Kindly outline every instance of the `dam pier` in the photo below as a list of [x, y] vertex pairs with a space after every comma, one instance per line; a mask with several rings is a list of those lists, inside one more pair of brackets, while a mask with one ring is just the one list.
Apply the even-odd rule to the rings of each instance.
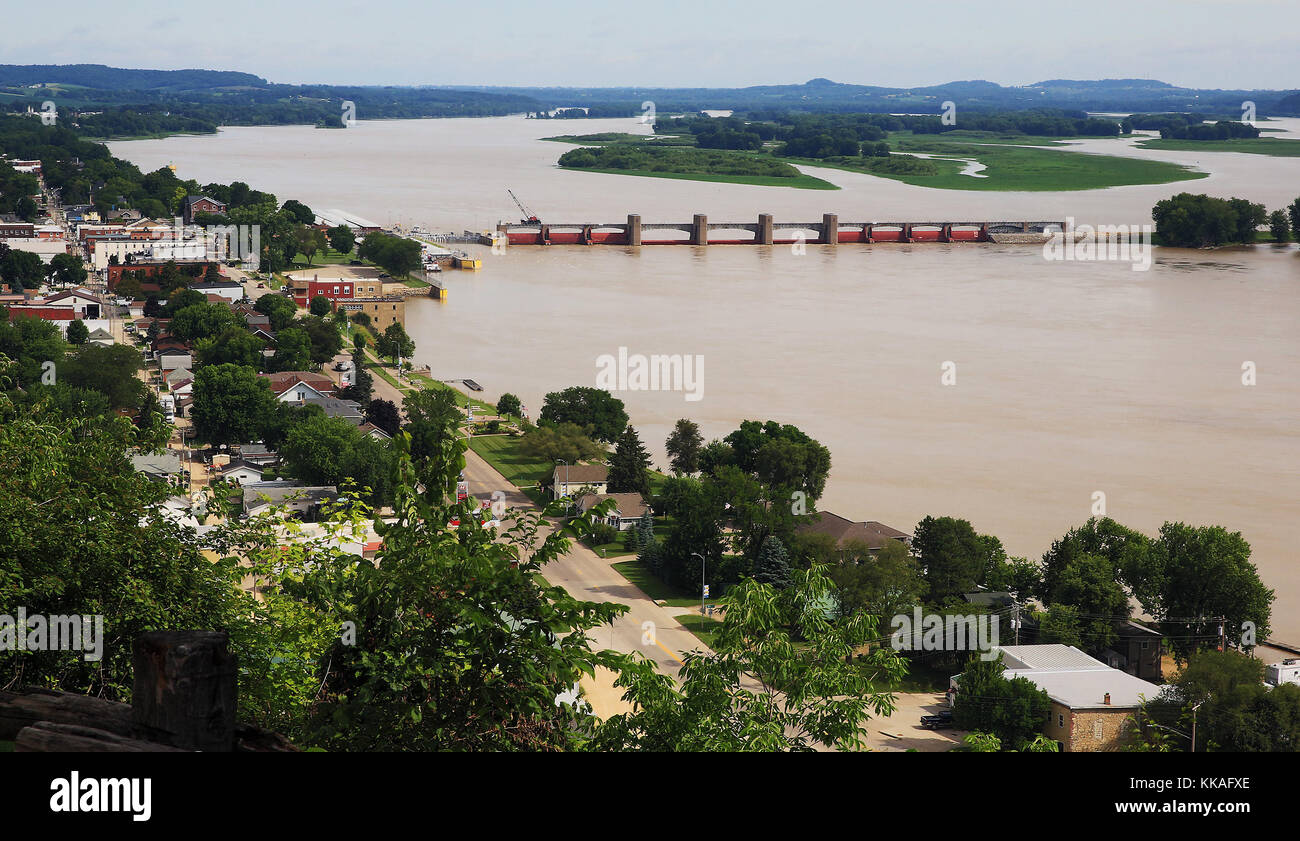
[[645, 245], [781, 245], [801, 242], [834, 246], [843, 243], [919, 243], [982, 242], [1015, 241], [1029, 235], [1035, 239], [1065, 228], [1065, 221], [1041, 221], [845, 222], [829, 212], [819, 222], [776, 222], [772, 214], [760, 214], [756, 222], [710, 222], [705, 214], [695, 214], [690, 222], [672, 223], [647, 223], [637, 214], [629, 214], [625, 223], [548, 223], [537, 221], [497, 224], [497, 239], [504, 237], [506, 245], [611, 245], [639, 247]]

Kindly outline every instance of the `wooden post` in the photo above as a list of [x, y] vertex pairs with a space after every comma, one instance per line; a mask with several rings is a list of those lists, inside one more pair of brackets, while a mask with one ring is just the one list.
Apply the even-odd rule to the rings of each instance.
[[150, 740], [189, 750], [232, 751], [234, 743], [237, 675], [236, 657], [227, 651], [228, 634], [224, 632], [192, 631], [154, 631], [136, 639], [134, 651], [133, 719], [138, 731]]

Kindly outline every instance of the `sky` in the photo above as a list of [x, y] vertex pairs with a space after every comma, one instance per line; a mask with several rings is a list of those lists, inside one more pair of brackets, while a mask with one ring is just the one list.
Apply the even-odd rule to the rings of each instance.
[[1300, 0], [1139, 0], [935, 2], [744, 0], [608, 0], [604, 2], [495, 0], [491, 2], [379, 0], [223, 0], [217, 3], [192, 0], [62, 0], [53, 20], [9, 17], [0, 33], [0, 64], [90, 63], [132, 68], [240, 70], [282, 83], [433, 85], [719, 87], [800, 83], [819, 76], [848, 83], [909, 87], [976, 78], [1014, 86], [1048, 79], [1153, 78], [1184, 87], [1238, 89], [1300, 89]]

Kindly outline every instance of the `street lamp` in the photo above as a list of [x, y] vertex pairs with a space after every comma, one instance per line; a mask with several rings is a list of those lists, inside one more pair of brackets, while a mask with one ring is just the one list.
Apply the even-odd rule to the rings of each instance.
[[691, 557], [699, 557], [701, 560], [701, 617], [704, 617], [706, 613], [705, 605], [707, 588], [705, 581], [705, 574], [706, 558], [700, 553], [696, 552], [692, 552]]

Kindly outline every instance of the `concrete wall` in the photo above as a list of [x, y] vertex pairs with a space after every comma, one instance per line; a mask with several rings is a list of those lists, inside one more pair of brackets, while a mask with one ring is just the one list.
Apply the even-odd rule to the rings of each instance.
[[1093, 709], [1075, 711], [1052, 701], [1050, 719], [1043, 731], [1048, 737], [1063, 744], [1066, 752], [1094, 752], [1119, 750], [1130, 738], [1131, 718], [1137, 711], [1133, 708]]

